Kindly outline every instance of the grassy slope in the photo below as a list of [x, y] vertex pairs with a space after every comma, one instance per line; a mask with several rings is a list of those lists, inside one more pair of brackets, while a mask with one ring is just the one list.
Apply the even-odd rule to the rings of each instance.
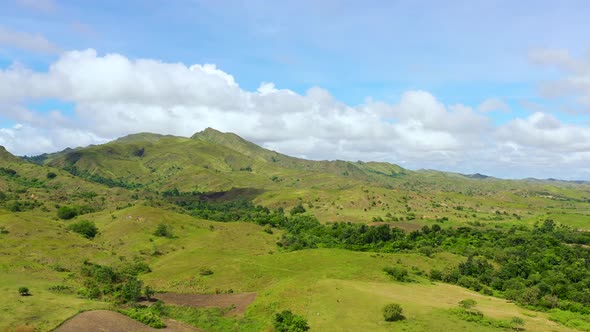
[[[65, 285], [71, 286], [74, 293], [78, 286], [69, 280], [69, 272], [57, 272], [58, 267], [74, 271], [79, 267], [85, 258], [91, 258], [95, 261], [110, 263], [114, 261], [110, 252], [102, 249], [95, 243], [64, 230], [64, 223], [44, 218], [32, 212], [11, 214], [3, 212], [0, 216], [0, 225], [5, 227], [10, 233], [0, 235], [0, 297], [6, 300], [0, 302], [0, 328], [4, 326], [34, 325], [43, 331], [49, 329], [80, 310], [106, 307], [104, 303], [80, 299], [72, 293], [60, 293], [47, 290], [50, 286]], [[30, 289], [32, 296], [22, 297], [18, 295], [17, 288], [24, 285]]]
[[[181, 292], [212, 292], [216, 290], [255, 291], [260, 295], [245, 316], [251, 327], [269, 327], [271, 314], [280, 309], [289, 308], [306, 317], [314, 329], [323, 331], [368, 330], [483, 330], [487, 328], [458, 320], [445, 310], [466, 297], [478, 299], [478, 307], [487, 316], [499, 318], [522, 317], [527, 330], [562, 330], [540, 313], [521, 315], [526, 311], [502, 300], [485, 297], [458, 287], [442, 284], [432, 285], [419, 276], [417, 283], [403, 284], [392, 282], [381, 271], [384, 266], [398, 264], [423, 270], [457, 263], [460, 257], [441, 253], [433, 259], [413, 254], [380, 255], [331, 249], [323, 249], [286, 253], [278, 250], [275, 243], [281, 232], [267, 234], [258, 226], [247, 223], [215, 223], [160, 209], [142, 206], [133, 196], [155, 196], [150, 190], [163, 190], [176, 187], [182, 190], [210, 191], [241, 187], [263, 189], [254, 201], [264, 205], [290, 207], [300, 202], [323, 221], [370, 221], [389, 212], [396, 217], [405, 217], [414, 212], [416, 219], [391, 224], [412, 227], [431, 224], [444, 215], [450, 219], [444, 225], [461, 225], [471, 221], [495, 224], [531, 224], [545, 217], [580, 228], [590, 229], [590, 211], [586, 202], [590, 195], [588, 186], [565, 183], [537, 183], [491, 179], [475, 180], [455, 174], [436, 172], [406, 172], [395, 165], [376, 163], [312, 162], [277, 154], [231, 136], [209, 132], [211, 137], [182, 138], [149, 134], [132, 135], [109, 144], [74, 150], [82, 155], [74, 164], [78, 167], [103, 176], [145, 185], [140, 191], [111, 188], [85, 181], [59, 169], [68, 165], [68, 152], [51, 156], [45, 162], [53, 168], [25, 163], [0, 149], [0, 167], [16, 169], [21, 178], [0, 177], [0, 189], [14, 198], [40, 201], [45, 206], [27, 212], [13, 213], [0, 209], [0, 222], [10, 233], [0, 235], [0, 295], [9, 300], [0, 303], [0, 327], [34, 324], [42, 330], [49, 329], [81, 309], [106, 307], [105, 303], [80, 299], [73, 294], [50, 292], [47, 287], [62, 284], [78, 287], [68, 277], [69, 273], [56, 271], [57, 265], [75, 272], [86, 257], [94, 262], [113, 264], [138, 257], [146, 259], [154, 271], [142, 278], [158, 290]], [[102, 233], [92, 242], [64, 229], [69, 222], [55, 219], [56, 205], [96, 205], [100, 211], [76, 218], [94, 220]], [[404, 307], [408, 320], [398, 323], [383, 323], [379, 311], [386, 302], [400, 302]], [[176, 239], [155, 238], [152, 231], [162, 222], [172, 225]], [[15, 290], [20, 286], [28, 286], [34, 296], [21, 298]], [[213, 270], [213, 275], [201, 276], [198, 271], [204, 267]], [[27, 188], [23, 181], [37, 180], [41, 185]], [[50, 170], [58, 175], [54, 180], [45, 177]], [[96, 197], [89, 198], [82, 193], [96, 192]], [[145, 151], [141, 157], [135, 154], [141, 147]], [[124, 208], [129, 202], [137, 206]], [[239, 170], [251, 166], [252, 171]]]
[[[375, 254], [333, 249], [324, 249], [289, 252], [278, 251], [274, 243], [280, 234], [266, 234], [259, 226], [248, 223], [221, 223], [205, 221], [151, 207], [137, 206], [108, 213], [104, 212], [83, 216], [96, 222], [101, 233], [93, 242], [63, 230], [64, 221], [43, 220], [33, 213], [5, 214], [0, 217], [0, 223], [8, 226], [10, 234], [1, 235], [2, 269], [0, 294], [10, 300], [0, 304], [1, 320], [7, 327], [31, 323], [44, 330], [56, 325], [79, 310], [106, 307], [104, 303], [78, 299], [75, 295], [54, 293], [47, 290], [50, 285], [67, 283], [67, 272], [55, 272], [51, 266], [57, 263], [76, 272], [76, 264], [87, 258], [94, 262], [116, 264], [123, 255], [128, 260], [138, 256], [146, 259], [154, 271], [143, 276], [144, 281], [161, 291], [188, 292], [212, 292], [216, 290], [255, 291], [259, 295], [244, 317], [249, 328], [262, 329], [270, 325], [270, 318], [276, 310], [288, 308], [306, 317], [314, 329], [323, 331], [388, 330], [394, 325], [401, 329], [418, 331], [439, 326], [452, 330], [464, 329], [486, 331], [483, 327], [460, 321], [443, 310], [466, 298], [477, 298], [485, 315], [499, 318], [522, 317], [531, 328], [538, 331], [563, 329], [546, 320], [542, 313], [533, 318], [519, 314], [525, 310], [501, 300], [488, 298], [458, 287], [442, 284], [432, 285], [421, 277], [414, 277], [420, 282], [407, 284], [393, 282], [382, 271], [383, 266], [398, 265], [425, 271], [456, 263], [462, 258], [447, 254], [429, 258], [414, 254]], [[408, 320], [400, 323], [383, 323], [379, 311], [386, 302], [399, 302], [404, 306]], [[176, 237], [171, 239], [154, 237], [152, 233], [160, 221], [172, 225]], [[24, 284], [30, 288], [34, 296], [21, 298], [16, 292], [17, 287]], [[198, 271], [204, 267], [213, 270], [213, 275], [201, 276]]]
[[[491, 178], [473, 179], [457, 174], [432, 171], [411, 172], [392, 164], [333, 161], [310, 161], [286, 156], [260, 147], [233, 134], [208, 129], [189, 138], [142, 133], [128, 136], [107, 144], [74, 150], [49, 156], [45, 163], [58, 167], [74, 166], [87, 172], [130, 183], [140, 183], [149, 190], [167, 190], [175, 187], [182, 191], [224, 191], [233, 187], [258, 189], [262, 192], [255, 201], [266, 206], [289, 208], [301, 201], [324, 221], [370, 222], [374, 218], [384, 218], [388, 213], [399, 219], [407, 219], [410, 214], [415, 214], [414, 224], [426, 225], [442, 217], [448, 218], [451, 225], [459, 225], [469, 221], [531, 224], [548, 217], [582, 228], [589, 228], [590, 210], [586, 203], [590, 197], [590, 185], [555, 182], [510, 181]], [[142, 148], [143, 155], [137, 155]]]

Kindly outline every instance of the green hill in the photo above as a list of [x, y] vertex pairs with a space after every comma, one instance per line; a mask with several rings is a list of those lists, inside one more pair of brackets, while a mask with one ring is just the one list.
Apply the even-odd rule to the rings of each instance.
[[[313, 331], [436, 331], [494, 331], [501, 330], [554, 331], [589, 330], [590, 303], [583, 288], [590, 282], [590, 236], [590, 185], [583, 183], [556, 181], [504, 180], [477, 174], [471, 175], [434, 171], [410, 171], [393, 164], [376, 162], [314, 161], [291, 157], [263, 148], [236, 135], [209, 128], [188, 138], [145, 133], [131, 135], [103, 144], [19, 159], [0, 147], [0, 294], [5, 300], [0, 305], [0, 328], [50, 330], [81, 310], [100, 309], [129, 310], [125, 295], [133, 285], [149, 286], [159, 292], [202, 294], [254, 292], [257, 298], [241, 316], [224, 316], [224, 310], [167, 306], [163, 315], [209, 331], [271, 331], [275, 313], [288, 309], [306, 319]], [[384, 322], [381, 310], [385, 304], [393, 302], [403, 306], [405, 319], [398, 322]], [[459, 301], [473, 298], [477, 304], [471, 309], [459, 308]], [[20, 296], [18, 288], [26, 285], [33, 296]], [[90, 237], [80, 227], [96, 227]]]

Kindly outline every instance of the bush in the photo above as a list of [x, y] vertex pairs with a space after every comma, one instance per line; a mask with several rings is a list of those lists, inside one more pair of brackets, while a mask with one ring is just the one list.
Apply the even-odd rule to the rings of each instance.
[[204, 268], [200, 268], [199, 273], [202, 276], [212, 275], [213, 273], [213, 271], [211, 269], [203, 267]]
[[58, 208], [57, 215], [60, 219], [67, 220], [71, 219], [77, 216], [79, 213], [78, 209], [74, 207], [65, 206]]
[[160, 223], [154, 233], [155, 236], [172, 238], [173, 236], [172, 231], [172, 227], [162, 223]]
[[21, 296], [29, 296], [30, 294], [28, 287], [25, 287], [23, 286], [18, 288], [18, 291]]
[[151, 272], [151, 268], [144, 262], [138, 259], [139, 260], [136, 260], [132, 263], [128, 263], [123, 265], [119, 268], [120, 272], [121, 273], [127, 275], [136, 276], [147, 273]]
[[144, 290], [144, 294], [147, 300], [150, 301], [152, 297], [155, 293], [155, 291], [150, 286], [146, 286]]
[[294, 207], [290, 210], [290, 214], [293, 215], [303, 213], [307, 212], [306, 211], [302, 204], [300, 203]]
[[48, 172], [47, 175], [47, 179], [53, 179], [57, 177], [57, 174], [53, 172]]
[[80, 234], [89, 239], [93, 239], [96, 235], [98, 233], [98, 229], [93, 222], [85, 220], [69, 225], [67, 228], [68, 229], [75, 232]]
[[289, 310], [285, 310], [276, 314], [274, 318], [274, 328], [276, 332], [300, 332], [309, 330], [310, 328], [306, 320], [301, 316], [295, 315]]
[[387, 304], [383, 309], [383, 316], [385, 320], [386, 321], [390, 322], [397, 321], [404, 319], [402, 307], [399, 304], [393, 303], [389, 304]]
[[137, 302], [141, 296], [142, 292], [142, 282], [134, 277], [130, 277], [122, 286], [120, 293], [118, 294], [118, 298], [124, 302]]
[[391, 276], [396, 280], [401, 282], [408, 281], [409, 281], [408, 277], [409, 273], [408, 273], [407, 269], [398, 267], [387, 267], [383, 269], [387, 274]]
[[477, 303], [475, 300], [471, 299], [466, 299], [459, 302], [459, 306], [466, 309], [470, 309], [474, 307]]
[[429, 276], [430, 280], [435, 281], [440, 281], [443, 279], [443, 275], [442, 271], [436, 269], [432, 269], [430, 272]]
[[156, 328], [165, 328], [166, 326], [164, 322], [162, 321], [160, 316], [158, 312], [150, 307], [138, 307], [124, 310], [120, 312], [131, 318], [141, 322], [151, 327]]

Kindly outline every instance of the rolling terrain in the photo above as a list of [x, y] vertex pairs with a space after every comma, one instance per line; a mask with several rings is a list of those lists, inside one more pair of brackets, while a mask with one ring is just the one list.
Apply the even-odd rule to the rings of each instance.
[[[232, 307], [179, 306], [169, 302], [156, 314], [205, 331], [273, 331], [273, 315], [286, 309], [306, 319], [312, 331], [493, 331], [500, 330], [555, 331], [590, 330], [590, 314], [585, 293], [574, 287], [569, 277], [538, 273], [542, 266], [523, 266], [531, 251], [519, 249], [544, 247], [550, 252], [547, 265], [577, 259], [577, 284], [584, 285], [588, 279], [586, 231], [590, 229], [590, 185], [583, 182], [516, 180], [424, 170], [412, 171], [393, 164], [372, 162], [312, 161], [292, 157], [262, 148], [231, 133], [223, 133], [209, 128], [188, 138], [145, 133], [130, 135], [102, 145], [71, 149], [35, 157], [19, 158], [0, 148], [0, 293], [5, 300], [0, 303], [0, 330], [53, 330], [80, 312], [95, 310], [116, 310], [131, 317], [147, 308], [135, 308], [125, 294], [132, 283], [166, 294], [256, 294], [243, 313], [231, 314]], [[391, 301], [403, 307], [405, 320], [386, 323], [380, 310]], [[516, 277], [510, 274], [514, 256], [522, 263]], [[92, 234], [73, 226], [86, 222], [97, 229]], [[477, 272], [463, 268], [471, 259], [479, 263]], [[461, 309], [459, 301], [475, 299], [473, 308]], [[20, 296], [18, 289], [27, 286], [30, 296]], [[495, 246], [505, 237], [511, 245]], [[394, 271], [407, 271], [401, 278]], [[373, 231], [382, 235], [366, 236]], [[107, 274], [110, 285], [102, 279]], [[531, 298], [520, 296], [532, 292]]]

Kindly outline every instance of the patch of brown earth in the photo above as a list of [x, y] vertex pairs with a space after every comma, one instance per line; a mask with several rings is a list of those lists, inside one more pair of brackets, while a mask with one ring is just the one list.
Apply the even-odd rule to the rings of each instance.
[[169, 304], [181, 306], [202, 307], [208, 307], [227, 308], [233, 306], [233, 309], [229, 311], [226, 315], [239, 315], [243, 314], [250, 303], [254, 301], [256, 297], [256, 293], [219, 294], [187, 294], [165, 293], [159, 293], [154, 296], [154, 298], [162, 301], [166, 304]]
[[68, 320], [54, 331], [57, 332], [78, 332], [82, 331], [89, 332], [155, 332], [159, 331], [176, 332], [187, 332], [202, 331], [195, 328], [173, 320], [166, 320], [165, 323], [168, 327], [161, 329], [152, 328], [117, 312], [105, 310], [95, 310], [81, 313]]

